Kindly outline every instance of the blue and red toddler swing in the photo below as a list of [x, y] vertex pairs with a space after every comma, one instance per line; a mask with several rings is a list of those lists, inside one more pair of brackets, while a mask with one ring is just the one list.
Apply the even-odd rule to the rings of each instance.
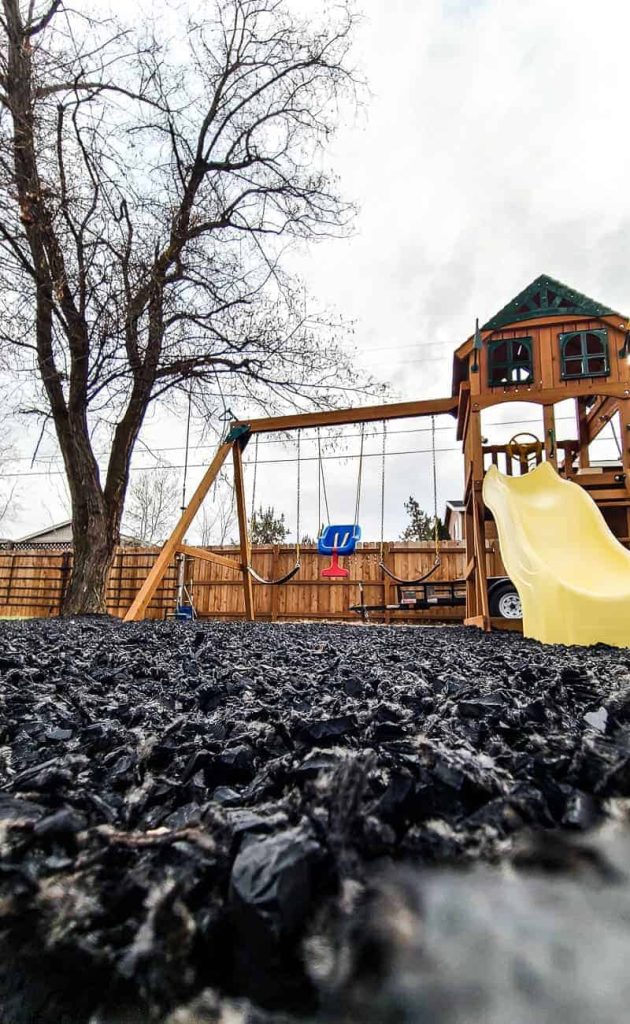
[[355, 550], [357, 541], [361, 538], [361, 529], [359, 525], [355, 524], [339, 525], [331, 524], [324, 527], [318, 539], [318, 552], [322, 555], [331, 555], [330, 565], [320, 571], [320, 577], [349, 577], [349, 570], [339, 565], [339, 557], [351, 555]]
[[[362, 424], [355, 502], [355, 522], [348, 524], [329, 524], [321, 527], [318, 539], [318, 554], [331, 557], [329, 565], [320, 571], [320, 576], [326, 578], [347, 578], [350, 570], [340, 565], [339, 558], [352, 555], [361, 536], [361, 528], [358, 523], [360, 503], [364, 439], [364, 424]], [[321, 448], [321, 442], [318, 429], [319, 477], [319, 495], [320, 517], [321, 523], [321, 495], [323, 490], [327, 516], [330, 519], [326, 486]]]

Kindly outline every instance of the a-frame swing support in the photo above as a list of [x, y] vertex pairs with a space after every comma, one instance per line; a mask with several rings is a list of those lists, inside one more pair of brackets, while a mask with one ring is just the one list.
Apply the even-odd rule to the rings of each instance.
[[[414, 402], [409, 402], [288, 415], [233, 422], [226, 438], [221, 444], [175, 528], [163, 546], [152, 568], [124, 618], [126, 622], [142, 619], [162, 580], [174, 556], [181, 553], [226, 565], [242, 573], [246, 619], [252, 622], [255, 617], [252, 580], [248, 570], [251, 554], [250, 549], [243, 472], [242, 452], [250, 436], [261, 433], [277, 433], [324, 426], [337, 426], [456, 413], [459, 399], [451, 397]], [[235, 488], [239, 533], [240, 562], [185, 545], [185, 536], [231, 450], [233, 456]]]

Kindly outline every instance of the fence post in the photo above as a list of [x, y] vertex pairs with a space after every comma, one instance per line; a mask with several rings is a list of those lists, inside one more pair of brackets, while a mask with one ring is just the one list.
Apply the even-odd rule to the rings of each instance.
[[6, 595], [5, 602], [7, 606], [11, 603], [11, 593], [13, 581], [14, 568], [15, 562], [15, 553], [12, 553], [11, 555], [8, 579], [7, 578]]
[[[393, 603], [392, 590], [393, 584], [389, 577], [381, 570], [383, 578], [383, 604], [389, 604]], [[385, 542], [383, 549], [383, 561], [387, 564], [391, 551], [391, 546], [390, 542]], [[387, 625], [391, 622], [391, 613], [387, 610], [384, 614], [384, 620]]]
[[[276, 621], [278, 616], [279, 586], [271, 586], [271, 620]], [[279, 566], [279, 554], [280, 550], [278, 544], [274, 544], [272, 554], [272, 565], [271, 578], [276, 579], [280, 575]]]
[[63, 606], [67, 590], [70, 572], [70, 568], [71, 552], [65, 550], [62, 555], [61, 574], [60, 584], [59, 607], [58, 614], [62, 615]]

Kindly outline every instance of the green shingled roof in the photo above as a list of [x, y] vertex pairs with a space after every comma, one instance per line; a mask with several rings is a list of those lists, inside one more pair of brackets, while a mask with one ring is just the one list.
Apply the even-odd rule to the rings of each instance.
[[617, 315], [616, 311], [592, 299], [545, 275], [541, 275], [486, 323], [483, 326], [482, 330], [495, 330], [512, 323], [530, 319], [535, 317], [576, 315], [597, 317], [610, 314]]

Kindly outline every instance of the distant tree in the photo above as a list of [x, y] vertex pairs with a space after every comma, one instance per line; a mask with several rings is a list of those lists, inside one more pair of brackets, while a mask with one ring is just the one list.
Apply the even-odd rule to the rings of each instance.
[[228, 544], [228, 537], [233, 544], [234, 542], [230, 536], [236, 525], [234, 486], [226, 473], [221, 472], [218, 478], [211, 497], [205, 501], [202, 507], [200, 527], [202, 546], [208, 546], [212, 544], [223, 545]]
[[[433, 516], [421, 509], [418, 501], [411, 495], [408, 500], [403, 503], [410, 521], [401, 535], [401, 540], [413, 540], [418, 541], [433, 540], [435, 535], [435, 520]], [[438, 535], [439, 539], [448, 539], [448, 533], [441, 519], [437, 516]]]
[[273, 506], [269, 506], [265, 509], [261, 504], [251, 517], [251, 544], [275, 544], [282, 543], [290, 533], [285, 523], [285, 517], [283, 512], [278, 516]]
[[131, 484], [125, 514], [125, 530], [144, 544], [152, 544], [163, 541], [174, 525], [180, 510], [181, 495], [178, 481], [166, 467], [143, 473]]
[[16, 452], [9, 434], [5, 430], [5, 426], [3, 423], [3, 438], [0, 442], [0, 524], [5, 525], [19, 512], [21, 506], [16, 482], [5, 476], [7, 468], [15, 457]]

